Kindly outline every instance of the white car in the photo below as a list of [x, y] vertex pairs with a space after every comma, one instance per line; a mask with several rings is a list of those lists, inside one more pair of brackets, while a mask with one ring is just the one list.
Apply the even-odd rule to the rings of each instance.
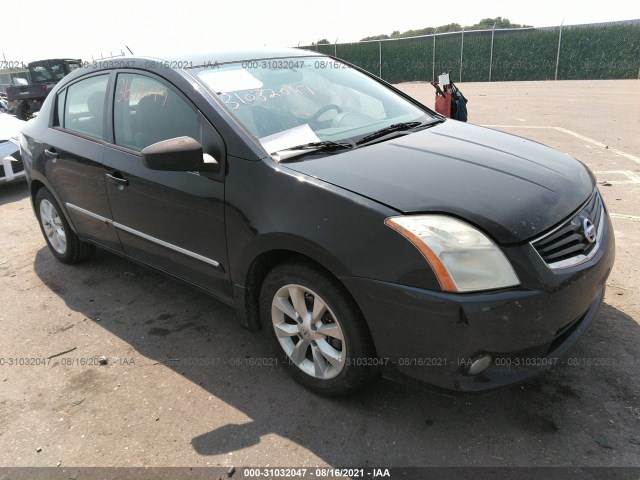
[[18, 133], [26, 122], [18, 119], [6, 113], [0, 113], [0, 159], [2, 168], [0, 168], [0, 184], [11, 182], [25, 178], [25, 172], [19, 149]]

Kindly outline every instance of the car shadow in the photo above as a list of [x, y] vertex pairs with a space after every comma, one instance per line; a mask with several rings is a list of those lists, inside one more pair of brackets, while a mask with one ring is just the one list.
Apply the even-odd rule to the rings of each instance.
[[[412, 466], [441, 465], [462, 466], [537, 465], [542, 466], [635, 465], [639, 447], [629, 441], [640, 418], [638, 395], [640, 387], [637, 373], [640, 333], [636, 320], [605, 303], [595, 324], [570, 355], [572, 365], [565, 363], [529, 384], [477, 394], [451, 395], [398, 384], [379, 378], [353, 397], [336, 399], [317, 396], [294, 383], [282, 368], [272, 365], [272, 355], [261, 332], [250, 332], [237, 325], [233, 309], [180, 283], [99, 250], [94, 259], [75, 266], [59, 264], [45, 247], [38, 251], [34, 263], [36, 275], [73, 310], [79, 312], [131, 345], [139, 354], [169, 367], [199, 387], [244, 413], [251, 420], [242, 424], [231, 423], [192, 438], [192, 448], [202, 456], [225, 454], [256, 445], [267, 435], [283, 436], [333, 466], [358, 465]], [[195, 365], [185, 359], [204, 359], [210, 365]]]
[[7, 204], [16, 202], [28, 197], [28, 187], [25, 180], [18, 181], [6, 184], [0, 184], [0, 206]]

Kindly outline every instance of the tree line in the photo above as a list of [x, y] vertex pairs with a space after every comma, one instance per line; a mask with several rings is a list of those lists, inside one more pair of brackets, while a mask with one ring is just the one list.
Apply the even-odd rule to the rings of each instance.
[[[425, 35], [430, 35], [436, 33], [443, 33], [461, 31], [463, 26], [458, 23], [452, 23], [435, 27], [427, 27], [420, 29], [407, 30], [406, 32], [394, 31], [389, 35], [385, 34], [375, 35], [362, 38], [360, 41], [380, 40], [411, 37]], [[474, 25], [466, 26], [463, 28], [466, 30], [480, 30], [487, 29], [498, 28], [514, 28], [531, 27], [531, 25], [524, 25], [512, 23], [506, 18], [499, 17], [492, 18], [484, 18]], [[326, 38], [318, 41], [317, 44], [331, 44]], [[316, 43], [312, 43], [314, 46]]]

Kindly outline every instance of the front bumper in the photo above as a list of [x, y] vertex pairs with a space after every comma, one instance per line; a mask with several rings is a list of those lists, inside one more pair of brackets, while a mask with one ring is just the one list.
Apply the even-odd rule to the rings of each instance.
[[[520, 287], [485, 293], [457, 294], [438, 292], [368, 279], [348, 277], [342, 279], [360, 307], [369, 325], [378, 355], [384, 365], [383, 374], [388, 377], [407, 377], [450, 390], [479, 391], [520, 382], [540, 374], [557, 363], [587, 330], [596, 317], [604, 295], [605, 284], [614, 262], [615, 245], [611, 223], [607, 215], [605, 230], [599, 250], [591, 260], [573, 268], [552, 272], [541, 260], [530, 245], [516, 247], [508, 255], [517, 266], [530, 265], [528, 275], [519, 275], [523, 283]], [[467, 373], [468, 361], [482, 354], [490, 354], [494, 360], [485, 371], [473, 376]]]
[[19, 146], [18, 144], [10, 140], [10, 141], [0, 143], [0, 184], [7, 183], [23, 179], [26, 177], [24, 166], [20, 157]]

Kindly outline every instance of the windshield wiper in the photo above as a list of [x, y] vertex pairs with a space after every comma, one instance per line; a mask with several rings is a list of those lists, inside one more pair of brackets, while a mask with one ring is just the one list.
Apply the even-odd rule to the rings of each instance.
[[359, 146], [387, 135], [394, 132], [409, 130], [419, 127], [426, 127], [443, 121], [439, 119], [428, 123], [425, 123], [418, 121], [405, 122], [393, 124], [373, 132], [359, 139], [355, 144]]
[[328, 140], [317, 142], [312, 142], [282, 149], [271, 154], [276, 161], [281, 162], [290, 158], [297, 157], [315, 151], [327, 151], [339, 149], [349, 149], [356, 148], [356, 144], [352, 142], [339, 142]]

